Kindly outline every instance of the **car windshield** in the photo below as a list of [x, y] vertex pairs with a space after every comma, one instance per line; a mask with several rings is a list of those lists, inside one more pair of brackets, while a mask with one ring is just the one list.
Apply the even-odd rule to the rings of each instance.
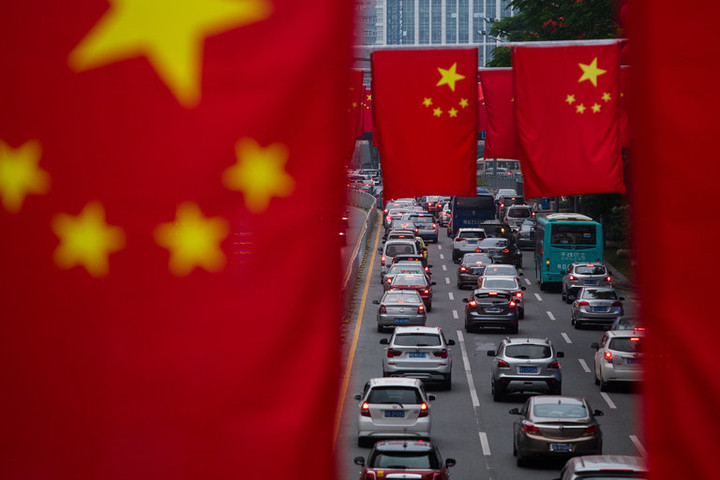
[[388, 293], [385, 297], [382, 303], [419, 303], [421, 300], [417, 294], [413, 295], [398, 293]]
[[516, 289], [518, 286], [516, 280], [511, 278], [496, 278], [491, 277], [483, 279], [483, 288], [501, 289]]
[[604, 300], [617, 300], [618, 298], [617, 294], [614, 290], [608, 289], [590, 289], [584, 288], [579, 298], [587, 299]]
[[394, 277], [393, 285], [427, 285], [424, 275], [410, 274], [399, 274]]
[[610, 343], [608, 348], [612, 350], [624, 352], [628, 352], [633, 353], [641, 351], [643, 342], [641, 337], [631, 337], [627, 338], [616, 338], [612, 339]]
[[440, 346], [442, 343], [438, 334], [434, 333], [411, 333], [407, 334], [401, 334], [395, 335], [394, 341], [393, 343], [398, 346]]
[[373, 459], [369, 462], [368, 467], [373, 468], [400, 469], [439, 469], [440, 467], [437, 460], [433, 454], [431, 457], [430, 452], [377, 452]]
[[588, 416], [588, 412], [584, 405], [579, 404], [546, 403], [548, 404], [536, 404], [533, 409], [533, 414], [538, 417], [557, 418], [584, 418]]
[[585, 265], [583, 266], [575, 266], [575, 273], [579, 274], [590, 275], [606, 275], [606, 270], [604, 266]]
[[485, 234], [484, 231], [473, 231], [465, 230], [460, 232], [457, 237], [468, 239], [481, 239], [485, 238]]
[[546, 345], [524, 344], [517, 345], [507, 345], [505, 349], [505, 356], [510, 358], [525, 359], [542, 359], [551, 357], [551, 351], [550, 347]]
[[376, 387], [371, 390], [367, 399], [367, 402], [373, 404], [388, 404], [399, 403], [403, 405], [410, 404], [420, 404], [423, 402], [422, 397], [417, 388], [411, 387], [385, 386], [379, 386], [381, 387]]
[[517, 276], [517, 271], [515, 267], [511, 265], [494, 265], [489, 267], [485, 271], [484, 276]]
[[463, 258], [463, 264], [470, 265], [491, 264], [493, 259], [483, 254], [465, 254]]
[[489, 238], [483, 240], [480, 245], [482, 247], [495, 247], [500, 248], [507, 247], [508, 243], [509, 242], [505, 239], [499, 238]]
[[402, 254], [416, 254], [414, 244], [408, 243], [396, 243], [394, 244], [387, 244], [385, 250], [385, 255], [392, 257]]
[[512, 208], [508, 210], [508, 217], [519, 218], [526, 218], [531, 216], [531, 212], [530, 208]]

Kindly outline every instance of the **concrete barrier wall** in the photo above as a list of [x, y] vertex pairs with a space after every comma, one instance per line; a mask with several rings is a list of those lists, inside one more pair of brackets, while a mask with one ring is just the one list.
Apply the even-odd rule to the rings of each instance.
[[344, 310], [347, 312], [353, 297], [356, 281], [362, 264], [368, 249], [372, 247], [369, 243], [372, 242], [369, 234], [373, 229], [373, 224], [376, 220], [375, 208], [376, 198], [369, 194], [355, 190], [349, 189], [347, 193], [347, 205], [366, 210], [365, 220], [362, 226], [354, 247], [353, 253], [350, 259], [344, 275], [341, 292]]

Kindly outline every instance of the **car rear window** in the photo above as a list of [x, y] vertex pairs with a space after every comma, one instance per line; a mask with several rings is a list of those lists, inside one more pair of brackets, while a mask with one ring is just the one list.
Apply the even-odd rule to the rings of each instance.
[[399, 403], [404, 405], [407, 404], [422, 404], [422, 397], [417, 388], [412, 387], [380, 386], [372, 389], [367, 399], [367, 402], [373, 404], [386, 404]]
[[624, 352], [641, 352], [643, 342], [642, 337], [630, 337], [628, 338], [613, 338], [610, 343], [608, 348], [612, 350]]
[[396, 264], [392, 266], [389, 272], [392, 275], [400, 273], [411, 274], [425, 274], [422, 265], [417, 262], [412, 262], [415, 263], [411, 265], [405, 264]]
[[500, 289], [514, 289], [518, 288], [517, 282], [513, 279], [488, 277], [483, 280], [483, 288]]
[[525, 359], [542, 359], [551, 357], [551, 350], [549, 346], [545, 345], [525, 344], [519, 345], [507, 345], [505, 348], [505, 356], [512, 358]]
[[482, 241], [480, 245], [482, 247], [507, 247], [508, 243], [507, 239], [499, 238], [487, 238]]
[[440, 469], [439, 461], [429, 452], [399, 452], [385, 453], [377, 452], [375, 456], [370, 460], [368, 467], [373, 468], [398, 469]]
[[552, 403], [550, 404], [539, 404], [534, 406], [533, 410], [533, 414], [538, 417], [557, 418], [584, 418], [588, 416], [588, 412], [584, 405], [578, 404], [564, 404]]
[[575, 266], [575, 273], [579, 274], [592, 275], [606, 275], [606, 268], [603, 266]]
[[404, 294], [398, 293], [390, 293], [385, 296], [383, 303], [419, 303], [421, 300], [417, 294], [413, 295]]
[[605, 300], [617, 300], [618, 296], [614, 290], [608, 290], [590, 289], [584, 288], [580, 298], [586, 299]]
[[486, 264], [484, 265], [492, 264], [492, 259], [486, 255], [482, 254], [465, 254], [463, 257], [463, 264], [475, 264], [473, 265]]
[[529, 208], [510, 208], [508, 211], [507, 215], [508, 217], [519, 218], [526, 218], [531, 216], [531, 209]]
[[394, 343], [399, 346], [440, 346], [442, 343], [438, 334], [434, 333], [409, 333], [407, 334], [401, 334], [395, 335]]
[[427, 216], [412, 216], [414, 217], [410, 217], [410, 222], [411, 221], [415, 224], [430, 224], [434, 223], [434, 221], [433, 217]]
[[485, 271], [484, 276], [516, 276], [518, 272], [513, 266], [509, 265], [494, 265], [489, 267]]
[[426, 279], [423, 275], [411, 274], [399, 274], [394, 277], [393, 281], [393, 285], [427, 285]]
[[484, 239], [486, 236], [484, 231], [472, 231], [464, 230], [466, 231], [462, 231], [457, 235], [462, 238], [479, 239]]
[[407, 244], [390, 244], [386, 245], [385, 251], [385, 255], [392, 257], [402, 254], [416, 254], [414, 244]]

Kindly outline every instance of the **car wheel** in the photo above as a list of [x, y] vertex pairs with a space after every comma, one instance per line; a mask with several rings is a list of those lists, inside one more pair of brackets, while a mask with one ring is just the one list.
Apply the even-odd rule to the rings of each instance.
[[520, 451], [518, 451], [516, 457], [516, 463], [518, 467], [523, 467], [527, 465], [527, 460], [526, 456], [522, 455]]
[[603, 392], [607, 392], [609, 388], [609, 382], [604, 381], [602, 377], [599, 379], [600, 391]]
[[597, 375], [597, 373], [595, 373], [594, 376], [594, 381], [595, 385], [600, 385], [600, 381]]
[[447, 373], [449, 374], [444, 375], [443, 387], [447, 390], [451, 390], [452, 384], [452, 373]]
[[518, 318], [520, 319], [524, 319], [525, 314], [524, 309], [525, 308], [521, 309], [520, 308]]
[[541, 291], [546, 291], [547, 287], [545, 283], [540, 280], [539, 283], [539, 287]]
[[382, 325], [378, 325], [377, 327], [377, 331], [380, 333], [384, 333], [384, 327]]
[[553, 395], [562, 395], [562, 386], [563, 385], [559, 384], [555, 386], [553, 386], [550, 390], [550, 394]]
[[492, 382], [491, 389], [492, 393], [493, 401], [497, 402], [502, 400], [504, 398], [505, 394], [504, 390], [501, 388], [497, 386], [495, 382]]
[[431, 302], [429, 303], [428, 303], [427, 307], [427, 311], [430, 312], [432, 311], [432, 302]]
[[561, 297], [562, 301], [566, 302], [567, 300], [567, 295], [565, 289], [563, 288], [561, 292]]

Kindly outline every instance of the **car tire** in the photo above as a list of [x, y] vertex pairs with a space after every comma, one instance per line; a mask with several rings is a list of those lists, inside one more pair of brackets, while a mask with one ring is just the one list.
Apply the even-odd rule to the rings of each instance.
[[511, 324], [508, 328], [508, 333], [513, 334], [517, 334], [518, 332], [518, 325], [516, 324], [512, 325]]
[[377, 331], [380, 333], [384, 333], [385, 330], [383, 326], [382, 325], [378, 325], [377, 327]]
[[562, 395], [562, 386], [563, 385], [559, 384], [550, 389], [550, 394], [553, 395]]
[[503, 400], [505, 396], [505, 392], [503, 389], [496, 386], [495, 382], [492, 382], [491, 387], [491, 391], [494, 403]]
[[517, 451], [516, 458], [516, 465], [519, 467], [525, 467], [527, 464], [527, 457], [523, 455], [522, 455], [520, 451]]
[[600, 385], [600, 381], [597, 375], [597, 373], [595, 373], [594, 376], [594, 381], [595, 385]]
[[541, 291], [546, 291], [547, 289], [547, 287], [545, 283], [540, 280], [539, 283], [539, 287]]
[[561, 292], [561, 298], [563, 302], [566, 302], [567, 300], [567, 295], [565, 289], [563, 288]]
[[430, 312], [432, 311], [432, 302], [431, 302], [429, 303], [428, 303], [427, 307], [427, 311]]
[[358, 437], [357, 446], [361, 448], [364, 448], [369, 447], [371, 442], [370, 441], [367, 437]]
[[447, 373], [449, 374], [444, 375], [443, 386], [445, 390], [451, 390], [452, 386], [452, 373]]
[[599, 378], [600, 391], [603, 392], [607, 392], [609, 389], [609, 382], [604, 381], [601, 376], [600, 380]]
[[525, 315], [525, 313], [524, 308], [519, 310], [518, 317], [520, 319], [524, 319]]

